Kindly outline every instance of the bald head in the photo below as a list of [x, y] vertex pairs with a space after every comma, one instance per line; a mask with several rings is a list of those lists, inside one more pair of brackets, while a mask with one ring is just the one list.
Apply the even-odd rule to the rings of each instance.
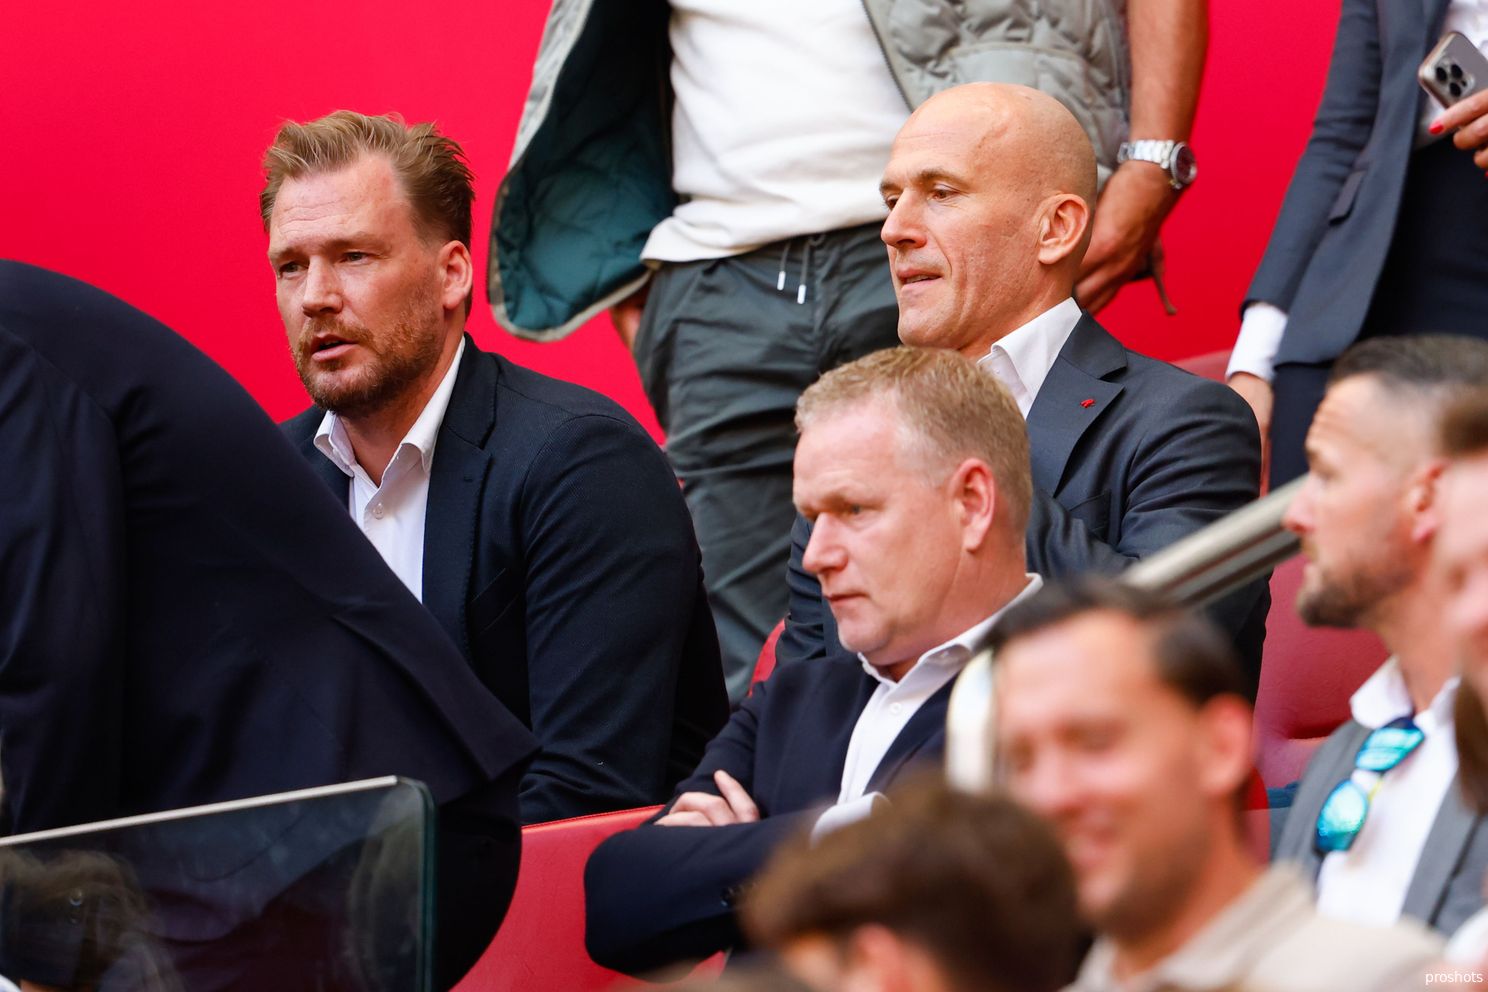
[[1092, 141], [1070, 111], [1056, 99], [1039, 90], [1016, 84], [977, 82], [957, 86], [934, 95], [913, 113], [899, 133], [900, 141], [923, 130], [955, 129], [965, 135], [964, 140], [975, 146], [979, 157], [996, 156], [1005, 168], [1007, 177], [1039, 198], [1056, 193], [1071, 193], [1093, 205], [1096, 197], [1097, 167]]
[[1069, 110], [1050, 96], [1032, 88], [1012, 84], [972, 83], [944, 90], [916, 109], [897, 136], [881, 186], [890, 215], [883, 228], [900, 305], [900, 338], [907, 344], [953, 348], [978, 358], [996, 340], [1071, 295], [1088, 240], [1097, 182], [1096, 158], [1090, 139]]

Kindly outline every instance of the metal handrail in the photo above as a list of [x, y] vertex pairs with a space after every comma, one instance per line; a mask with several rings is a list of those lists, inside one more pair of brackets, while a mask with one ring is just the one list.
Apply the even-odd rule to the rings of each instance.
[[[1207, 604], [1261, 577], [1300, 551], [1297, 537], [1282, 526], [1282, 519], [1293, 498], [1305, 482], [1304, 476], [1254, 501], [1128, 568], [1118, 580], [1168, 597], [1180, 605], [1196, 607]], [[946, 775], [952, 785], [970, 791], [984, 792], [993, 785], [995, 763], [992, 743], [995, 684], [993, 652], [989, 648], [972, 657], [958, 678], [948, 704], [945, 758]]]

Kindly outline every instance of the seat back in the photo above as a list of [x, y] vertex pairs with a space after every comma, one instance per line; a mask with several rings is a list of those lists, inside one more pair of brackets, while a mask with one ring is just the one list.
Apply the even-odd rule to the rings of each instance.
[[1325, 737], [1349, 717], [1349, 697], [1386, 658], [1384, 646], [1371, 631], [1308, 628], [1297, 615], [1294, 606], [1305, 562], [1299, 555], [1276, 569], [1271, 580], [1271, 602], [1255, 717], [1258, 768], [1267, 787], [1278, 788], [1298, 779], [1312, 753]]
[[785, 626], [785, 620], [783, 619], [777, 623], [768, 636], [761, 649], [751, 681], [751, 691], [754, 683], [765, 681], [773, 671], [776, 664], [776, 646]]
[[[589, 957], [584, 944], [585, 912], [583, 869], [593, 850], [607, 837], [643, 823], [661, 807], [649, 807], [537, 824], [524, 828], [520, 874], [508, 914], [493, 942], [471, 972], [455, 988], [455, 992], [583, 992], [636, 987], [641, 984], [598, 965]], [[695, 975], [713, 974], [721, 969], [721, 956], [716, 956], [696, 968]]]
[[1230, 350], [1225, 349], [1187, 357], [1174, 362], [1177, 366], [1202, 377], [1221, 382], [1225, 382], [1225, 374], [1231, 355]]

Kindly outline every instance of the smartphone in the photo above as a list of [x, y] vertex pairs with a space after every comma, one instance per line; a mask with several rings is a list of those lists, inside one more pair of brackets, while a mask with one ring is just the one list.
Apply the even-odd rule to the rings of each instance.
[[1472, 42], [1459, 32], [1446, 33], [1424, 60], [1418, 71], [1419, 84], [1445, 108], [1483, 89], [1488, 88], [1488, 58]]

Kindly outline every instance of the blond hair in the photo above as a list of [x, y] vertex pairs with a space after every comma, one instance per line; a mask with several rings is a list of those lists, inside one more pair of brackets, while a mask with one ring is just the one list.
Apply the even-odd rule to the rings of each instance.
[[261, 216], [266, 232], [279, 190], [286, 179], [337, 171], [351, 165], [366, 155], [382, 156], [391, 164], [413, 209], [415, 220], [426, 238], [458, 241], [470, 248], [472, 227], [473, 177], [460, 144], [438, 132], [433, 122], [407, 125], [399, 115], [370, 116], [341, 109], [309, 123], [284, 122], [263, 158], [265, 185], [260, 195]]
[[967, 458], [978, 458], [990, 467], [1009, 526], [1020, 532], [1026, 528], [1032, 497], [1032, 487], [1028, 437], [1023, 417], [1007, 389], [991, 375], [951, 350], [899, 347], [876, 352], [827, 373], [802, 394], [796, 407], [796, 426], [802, 433], [815, 422], [867, 402], [891, 399], [897, 410], [906, 451], [920, 456], [937, 482]]

